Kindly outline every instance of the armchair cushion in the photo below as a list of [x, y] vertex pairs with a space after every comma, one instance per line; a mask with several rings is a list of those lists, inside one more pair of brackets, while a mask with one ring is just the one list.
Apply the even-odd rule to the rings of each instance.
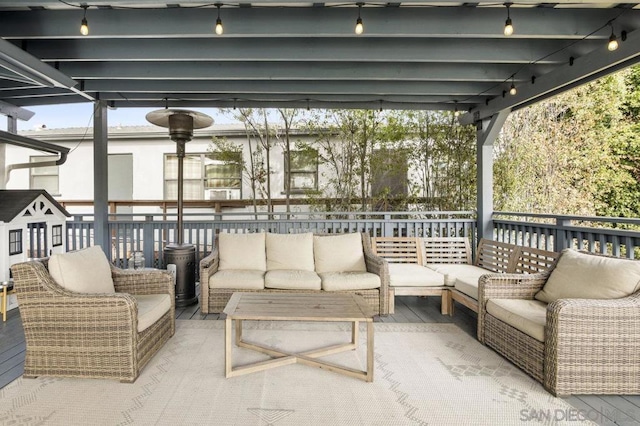
[[152, 294], [150, 295], [132, 295], [137, 302], [138, 310], [138, 318], [137, 331], [141, 332], [145, 330], [150, 326], [154, 324], [171, 309], [171, 302], [169, 294]]
[[614, 258], [584, 253], [569, 249], [564, 249], [555, 268], [551, 273], [543, 289], [535, 295], [535, 298], [543, 302], [550, 303], [556, 300], [568, 298], [597, 299], [611, 299], [625, 297], [637, 291], [640, 287], [640, 262], [624, 259]]
[[466, 264], [429, 264], [426, 266], [445, 276], [445, 285], [454, 286], [458, 277], [479, 277], [484, 274], [491, 273], [491, 271], [474, 265]]
[[277, 270], [291, 270], [314, 271], [313, 238], [313, 233], [288, 234], [266, 233], [266, 266], [268, 271]]
[[68, 290], [81, 293], [115, 293], [114, 285], [111, 274], [111, 269], [110, 264], [100, 246], [93, 246], [88, 248], [76, 251], [65, 253], [52, 255], [48, 262], [49, 273], [56, 283]]
[[544, 342], [546, 318], [547, 304], [536, 300], [520, 299], [489, 299], [486, 305], [486, 310], [489, 314], [540, 342]]
[[266, 271], [266, 261], [265, 250], [266, 242], [265, 233], [236, 234], [226, 233], [220, 233], [218, 236], [218, 246], [220, 259], [219, 270], [229, 270], [233, 269], [240, 270], [255, 270]]
[[317, 273], [332, 272], [367, 272], [364, 256], [362, 241], [362, 237], [360, 233], [349, 233], [332, 236], [314, 236], [314, 247], [315, 269]]

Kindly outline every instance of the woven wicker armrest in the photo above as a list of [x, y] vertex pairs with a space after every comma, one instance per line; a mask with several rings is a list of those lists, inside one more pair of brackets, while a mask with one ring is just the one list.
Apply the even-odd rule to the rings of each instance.
[[157, 294], [163, 294], [168, 293], [173, 301], [175, 289], [171, 274], [163, 270], [124, 270], [113, 266], [111, 269], [115, 290], [119, 293], [127, 293], [136, 295]]
[[511, 299], [515, 298], [522, 299], [532, 299], [535, 294], [544, 286], [549, 275], [548, 273], [540, 273], [538, 274], [488, 274], [482, 275], [479, 279], [479, 304], [483, 304], [489, 299]]
[[574, 393], [615, 393], [632, 394], [640, 392], [640, 341], [637, 337], [640, 329], [640, 291], [628, 297], [617, 299], [561, 299], [549, 304], [547, 311], [547, 326], [545, 330], [545, 369], [544, 386], [558, 395]]
[[373, 273], [379, 276], [381, 284], [380, 289], [380, 315], [389, 315], [389, 291], [390, 281], [388, 263], [385, 259], [374, 254], [370, 244], [364, 243], [363, 248], [366, 268], [368, 272]]
[[492, 299], [533, 299], [535, 295], [544, 285], [549, 275], [549, 272], [535, 274], [487, 274], [483, 275], [479, 278], [478, 323], [477, 333], [479, 342], [484, 343], [484, 332], [487, 300]]
[[209, 314], [209, 288], [208, 284], [211, 276], [218, 271], [219, 263], [220, 260], [218, 247], [216, 246], [209, 255], [203, 258], [199, 263], [200, 271], [200, 299], [201, 313], [205, 314]]

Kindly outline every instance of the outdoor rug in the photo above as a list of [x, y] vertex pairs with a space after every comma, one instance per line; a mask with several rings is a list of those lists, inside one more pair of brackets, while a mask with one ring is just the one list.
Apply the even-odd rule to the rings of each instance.
[[[147, 365], [134, 384], [125, 384], [109, 380], [49, 378], [26, 379], [19, 378], [0, 391], [0, 424], [59, 425], [270, 425], [498, 425], [527, 423], [558, 424], [574, 409], [561, 399], [555, 398], [538, 383], [453, 324], [403, 324], [375, 323], [375, 365], [374, 382], [370, 383], [317, 368], [295, 364], [228, 379], [224, 378], [224, 321], [179, 321], [175, 335]], [[350, 340], [350, 324], [331, 324], [246, 321], [243, 338], [287, 350], [308, 350]], [[366, 364], [366, 345], [361, 344], [358, 349], [321, 358], [363, 370]], [[233, 346], [234, 366], [266, 359], [266, 355]], [[361, 342], [367, 337], [362, 327]]]

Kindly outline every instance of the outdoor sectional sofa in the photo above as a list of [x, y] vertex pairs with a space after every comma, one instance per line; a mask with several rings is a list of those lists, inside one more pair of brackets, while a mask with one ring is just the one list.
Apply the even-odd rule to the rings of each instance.
[[234, 292], [298, 292], [311, 293], [336, 292], [355, 293], [363, 296], [375, 314], [388, 315], [388, 294], [389, 276], [387, 262], [372, 253], [370, 239], [366, 233], [355, 233], [316, 235], [312, 233], [283, 234], [271, 233], [248, 233], [244, 234], [220, 233], [217, 237], [212, 253], [200, 262], [201, 312], [206, 313], [221, 313]]
[[443, 315], [454, 313], [454, 300], [478, 313], [478, 287], [480, 277], [486, 274], [507, 273], [535, 273], [547, 271], [554, 266], [559, 253], [484, 239], [479, 242], [475, 263], [471, 261], [472, 255], [468, 237], [376, 237], [371, 239], [374, 253], [383, 258], [389, 263], [389, 313], [394, 313], [394, 296], [441, 296], [441, 311]]

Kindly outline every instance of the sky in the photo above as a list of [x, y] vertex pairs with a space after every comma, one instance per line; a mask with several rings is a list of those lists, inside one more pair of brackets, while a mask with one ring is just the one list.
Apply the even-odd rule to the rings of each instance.
[[[83, 103], [81, 104], [72, 104], [48, 106], [42, 106], [26, 107], [26, 109], [36, 113], [29, 121], [18, 120], [18, 131], [27, 131], [45, 127], [49, 129], [77, 127], [84, 128], [93, 126], [93, 103]], [[120, 108], [116, 109], [109, 109], [107, 117], [108, 122], [108, 126], [135, 126], [152, 125], [145, 120], [146, 114], [158, 108]], [[197, 110], [209, 115], [214, 118], [214, 123], [219, 124], [231, 123], [233, 120], [220, 114], [217, 108], [202, 108]], [[6, 120], [1, 120], [0, 129], [6, 130]]]

